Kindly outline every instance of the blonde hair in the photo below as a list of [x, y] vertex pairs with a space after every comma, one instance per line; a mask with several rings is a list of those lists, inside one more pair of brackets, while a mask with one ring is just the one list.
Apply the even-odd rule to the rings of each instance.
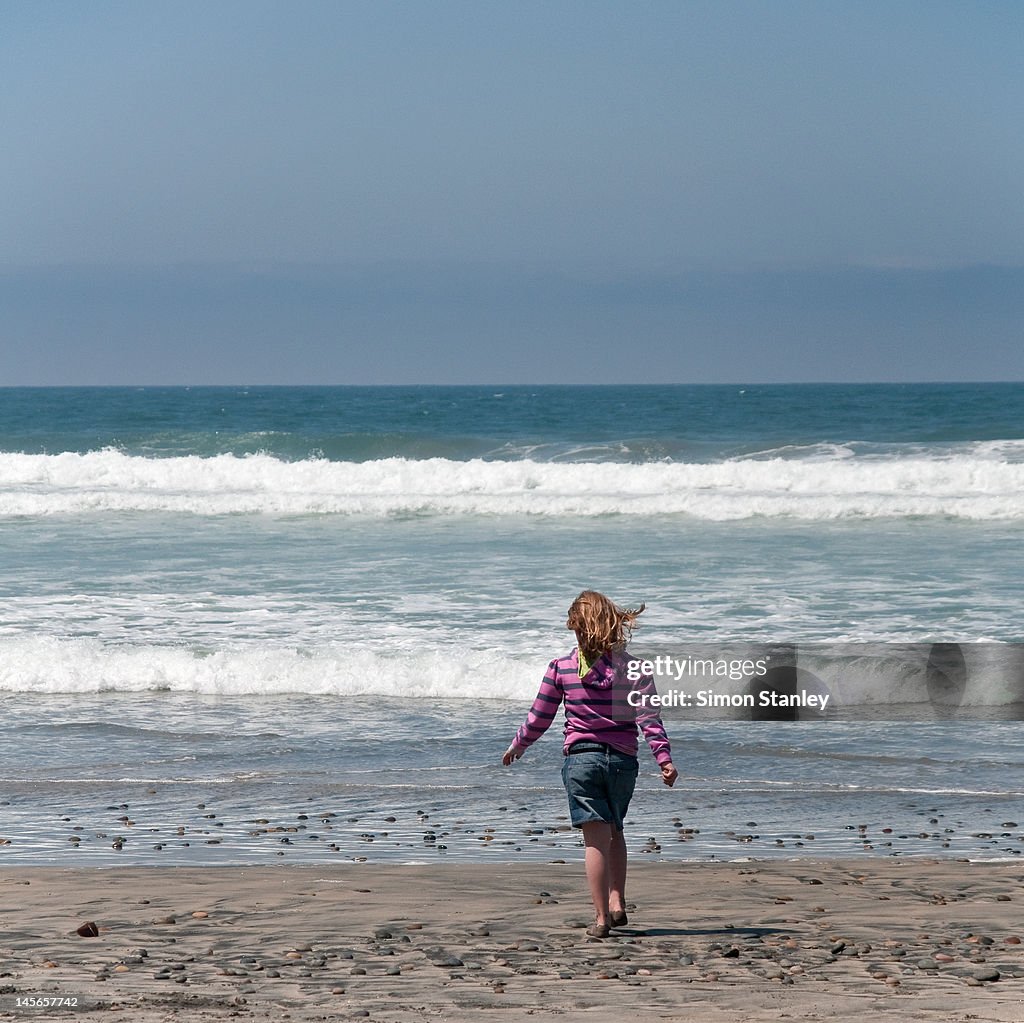
[[636, 608], [623, 609], [598, 591], [585, 590], [575, 599], [568, 612], [567, 626], [575, 631], [581, 652], [590, 660], [610, 650], [622, 649], [630, 637], [636, 618], [645, 610], [645, 603]]

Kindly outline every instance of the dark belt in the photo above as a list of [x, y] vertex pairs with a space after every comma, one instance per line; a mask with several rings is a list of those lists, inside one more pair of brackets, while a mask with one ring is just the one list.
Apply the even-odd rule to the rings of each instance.
[[609, 745], [588, 740], [582, 740], [574, 743], [565, 750], [565, 755], [569, 755], [580, 753], [598, 752], [608, 754], [619, 753], [620, 751]]

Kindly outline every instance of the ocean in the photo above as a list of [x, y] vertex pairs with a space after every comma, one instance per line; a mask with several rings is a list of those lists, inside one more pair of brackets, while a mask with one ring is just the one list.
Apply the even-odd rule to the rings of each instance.
[[[802, 691], [809, 680], [833, 695], [829, 712], [762, 721], [741, 706], [706, 715], [677, 706], [664, 712], [681, 781], [665, 789], [646, 750], [627, 834], [634, 855], [650, 858], [925, 855], [1014, 858], [1024, 846], [1024, 604], [1020, 552], [1024, 535], [1024, 384], [928, 385], [92, 388], [0, 389], [0, 842], [0, 863], [77, 865], [567, 859], [580, 856], [561, 792], [559, 724], [512, 769], [499, 764], [550, 659], [572, 649], [564, 613], [580, 589], [597, 588], [625, 605], [648, 604], [632, 644], [641, 655], [787, 656]], [[727, 678], [712, 678], [701, 691], [743, 695]]]

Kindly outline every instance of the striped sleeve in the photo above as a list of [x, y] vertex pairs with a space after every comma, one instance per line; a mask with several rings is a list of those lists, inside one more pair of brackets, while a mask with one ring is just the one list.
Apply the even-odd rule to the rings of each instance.
[[541, 683], [536, 697], [524, 723], [517, 732], [512, 746], [520, 750], [525, 750], [542, 736], [554, 719], [563, 699], [563, 690], [558, 677], [558, 662], [555, 660], [550, 663]]
[[[649, 701], [641, 701], [637, 707], [636, 720], [653, 755], [659, 766], [672, 762], [671, 748], [667, 733], [659, 713], [650, 705]], [[657, 693], [653, 677], [645, 676], [635, 685], [635, 691], [642, 694], [653, 695]]]

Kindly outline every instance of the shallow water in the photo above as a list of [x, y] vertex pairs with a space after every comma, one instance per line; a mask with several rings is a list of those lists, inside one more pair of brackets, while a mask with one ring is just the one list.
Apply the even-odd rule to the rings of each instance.
[[[555, 729], [512, 768], [501, 768], [500, 757], [523, 713], [511, 703], [318, 697], [251, 699], [114, 693], [95, 696], [43, 696], [29, 708], [21, 698], [4, 697], [0, 746], [5, 772], [4, 863], [237, 863], [333, 861], [542, 860], [577, 855], [578, 838], [569, 828], [558, 771], [562, 751]], [[671, 790], [660, 784], [653, 759], [641, 749], [641, 777], [630, 815], [629, 840], [635, 855], [681, 858], [942, 854], [984, 858], [1019, 855], [1024, 845], [1019, 812], [1024, 802], [1023, 722], [806, 722], [670, 721], [675, 757], [684, 778]]]

